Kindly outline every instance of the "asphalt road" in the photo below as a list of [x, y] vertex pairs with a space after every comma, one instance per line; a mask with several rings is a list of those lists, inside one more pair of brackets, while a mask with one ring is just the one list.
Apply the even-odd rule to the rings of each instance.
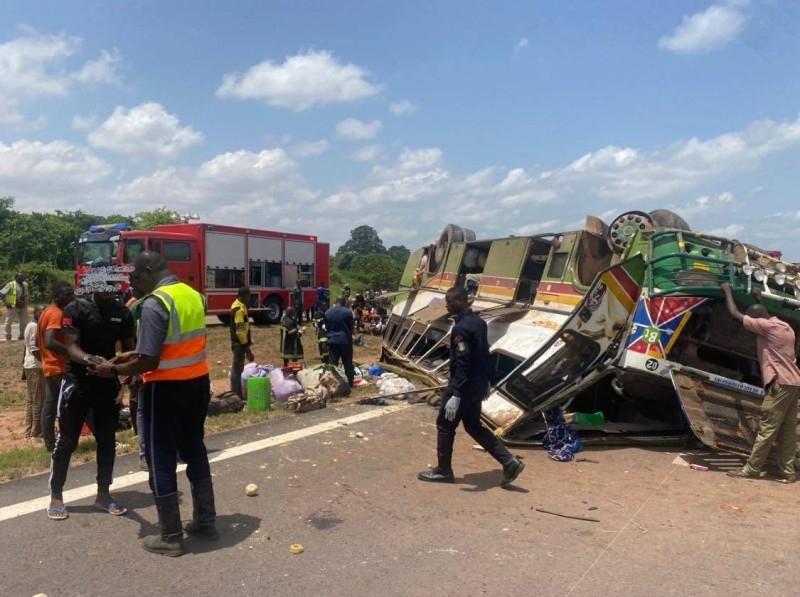
[[[302, 415], [211, 438], [215, 456], [233, 456], [212, 464], [222, 538], [217, 544], [187, 540], [188, 555], [174, 559], [147, 554], [137, 545], [141, 537], [154, 531], [155, 511], [145, 483], [118, 489], [115, 496], [132, 510], [122, 519], [91, 511], [91, 497], [72, 503], [70, 520], [50, 522], [42, 510], [0, 522], [3, 550], [0, 560], [0, 584], [3, 596], [126, 595], [356, 595], [360, 596], [493, 595], [593, 596], [598, 595], [797, 595], [798, 486], [728, 479], [721, 471], [698, 472], [674, 463], [678, 452], [635, 448], [587, 450], [581, 462], [555, 463], [541, 450], [515, 450], [529, 465], [513, 491], [498, 488], [499, 469], [463, 435], [456, 444], [456, 485], [426, 485], [415, 480], [416, 472], [435, 460], [433, 410], [425, 406], [407, 407], [358, 424], [342, 425], [304, 437], [282, 436], [281, 444], [235, 457], [229, 450], [285, 433], [373, 410], [369, 407], [347, 406]], [[46, 495], [46, 475], [0, 485], [0, 509]], [[93, 483], [93, 464], [71, 470], [67, 488]], [[134, 456], [125, 456], [116, 465], [118, 479], [136, 471]], [[537, 512], [537, 508], [599, 520], [595, 522], [568, 519]], [[261, 487], [258, 497], [246, 497], [244, 487], [253, 481]], [[300, 542], [306, 552], [293, 556], [288, 546]], [[738, 465], [736, 459], [719, 459], [720, 468]], [[184, 519], [190, 515], [190, 505], [183, 504]], [[367, 440], [350, 436], [363, 431]]]

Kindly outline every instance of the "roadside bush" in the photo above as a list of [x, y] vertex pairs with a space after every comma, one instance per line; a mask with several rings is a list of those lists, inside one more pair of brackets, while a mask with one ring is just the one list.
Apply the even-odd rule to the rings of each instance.
[[30, 262], [12, 269], [7, 266], [0, 270], [0, 288], [8, 282], [14, 279], [15, 275], [20, 271], [26, 274], [31, 296], [29, 303], [49, 303], [51, 299], [51, 288], [56, 281], [63, 280], [74, 284], [74, 272], [70, 270], [61, 270], [48, 263]]

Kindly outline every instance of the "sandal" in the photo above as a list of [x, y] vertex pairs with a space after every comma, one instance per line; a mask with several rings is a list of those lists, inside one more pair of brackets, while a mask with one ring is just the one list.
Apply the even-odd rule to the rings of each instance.
[[47, 511], [47, 515], [49, 519], [58, 521], [65, 520], [70, 516], [65, 506], [59, 506], [57, 507], [48, 507]]
[[106, 512], [114, 516], [121, 516], [127, 513], [127, 508], [123, 507], [112, 500], [107, 503], [108, 504], [102, 505], [94, 504], [94, 508], [98, 511]]

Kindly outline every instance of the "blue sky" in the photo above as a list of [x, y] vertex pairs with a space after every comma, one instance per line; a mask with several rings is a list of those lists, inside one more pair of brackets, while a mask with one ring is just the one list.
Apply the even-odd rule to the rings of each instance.
[[104, 213], [133, 211], [161, 206], [199, 213], [203, 220], [319, 234], [336, 245], [359, 223], [372, 224], [389, 244], [421, 245], [450, 222], [474, 228], [481, 237], [578, 228], [587, 212], [609, 219], [624, 210], [669, 207], [684, 215], [696, 229], [737, 237], [800, 259], [800, 205], [795, 174], [800, 156], [800, 4], [786, 0], [505, 2], [43, 2], [6, 0], [0, 19], [0, 194], [14, 195], [22, 209], [78, 209]]

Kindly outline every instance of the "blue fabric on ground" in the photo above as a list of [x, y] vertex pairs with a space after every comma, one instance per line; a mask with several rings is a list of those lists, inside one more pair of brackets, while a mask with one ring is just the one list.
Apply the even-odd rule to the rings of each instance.
[[583, 447], [580, 439], [577, 434], [565, 421], [562, 412], [560, 408], [554, 408], [544, 413], [547, 430], [542, 443], [543, 447], [548, 451], [551, 459], [563, 462], [573, 460], [574, 454], [581, 451]]

